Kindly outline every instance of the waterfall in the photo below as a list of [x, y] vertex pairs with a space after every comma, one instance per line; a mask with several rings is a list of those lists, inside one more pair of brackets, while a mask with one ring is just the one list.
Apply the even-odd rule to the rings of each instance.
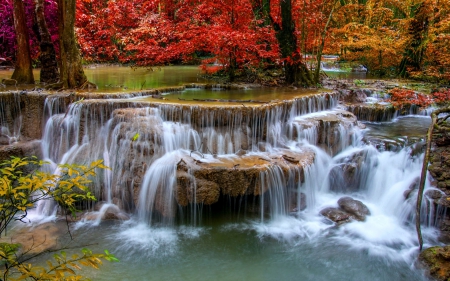
[[12, 144], [17, 142], [20, 138], [21, 129], [22, 125], [22, 116], [20, 94], [19, 92], [15, 92], [6, 96], [2, 96], [0, 101], [0, 144]]
[[[411, 148], [405, 147], [395, 152], [378, 150], [362, 138], [366, 131], [351, 113], [336, 109], [337, 95], [325, 94], [257, 106], [214, 106], [155, 104], [136, 103], [131, 100], [90, 100], [71, 104], [67, 113], [62, 108], [64, 103], [49, 99], [46, 106], [46, 123], [42, 144], [43, 156], [52, 164], [45, 168], [50, 171], [55, 169], [57, 163], [72, 163], [85, 164], [101, 158], [112, 170], [100, 172], [94, 180], [96, 198], [103, 202], [96, 210], [96, 224], [106, 212], [135, 214], [134, 219], [153, 227], [158, 225], [173, 226], [187, 214], [193, 216], [187, 219], [193, 225], [201, 224], [201, 218], [215, 203], [226, 205], [232, 200], [239, 205], [236, 209], [254, 219], [256, 214], [261, 235], [271, 235], [274, 226], [277, 238], [284, 235], [312, 238], [329, 229], [334, 224], [319, 213], [326, 208], [338, 208], [338, 200], [346, 195], [365, 204], [371, 212], [364, 221], [352, 221], [342, 226], [339, 231], [347, 231], [348, 237], [385, 245], [398, 243], [406, 248], [415, 243], [411, 234], [414, 217], [415, 183], [419, 174], [423, 155], [411, 156]], [[422, 218], [423, 224], [430, 228], [436, 225], [438, 212], [431, 201], [423, 208], [429, 214]], [[377, 233], [382, 225], [394, 232], [380, 238], [371, 237], [370, 231]], [[38, 206], [39, 211], [46, 214], [55, 214], [54, 206]], [[281, 231], [277, 222], [294, 226]], [[412, 195], [405, 197], [407, 191]]]

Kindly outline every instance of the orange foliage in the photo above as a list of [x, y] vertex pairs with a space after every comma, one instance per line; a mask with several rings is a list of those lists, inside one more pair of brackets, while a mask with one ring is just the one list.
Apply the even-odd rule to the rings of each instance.
[[402, 108], [406, 106], [416, 105], [421, 108], [426, 108], [433, 104], [434, 100], [430, 97], [424, 94], [407, 89], [393, 88], [389, 93], [391, 98], [387, 100], [395, 107], [398, 108]]

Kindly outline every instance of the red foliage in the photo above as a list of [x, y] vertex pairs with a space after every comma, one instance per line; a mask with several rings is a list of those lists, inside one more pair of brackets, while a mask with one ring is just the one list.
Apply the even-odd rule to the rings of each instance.
[[433, 104], [434, 100], [430, 97], [424, 94], [407, 89], [393, 88], [389, 93], [391, 98], [387, 100], [395, 107], [398, 108], [402, 108], [406, 106], [416, 105], [421, 108], [426, 108]]
[[448, 89], [441, 89], [437, 91], [433, 92], [431, 94], [436, 104], [440, 105], [447, 104], [450, 102], [450, 89], [446, 88]]
[[87, 59], [95, 61], [118, 61], [124, 63], [134, 63], [140, 65], [152, 65], [172, 63], [188, 63], [200, 61], [199, 55], [207, 57], [204, 64], [215, 62], [216, 68], [227, 68], [232, 65], [236, 68], [244, 68], [261, 66], [268, 61], [274, 62], [279, 56], [274, 33], [270, 25], [263, 25], [262, 21], [255, 18], [252, 8], [251, 1], [243, 0], [200, 1], [196, 0], [174, 1], [147, 1], [143, 0], [131, 1], [124, 0], [106, 1], [83, 0], [77, 2], [77, 33], [83, 54]]

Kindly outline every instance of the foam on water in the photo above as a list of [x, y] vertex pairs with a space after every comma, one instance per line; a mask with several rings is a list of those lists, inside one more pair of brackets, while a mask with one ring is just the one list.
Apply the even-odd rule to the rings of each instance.
[[187, 226], [173, 227], [161, 227], [149, 226], [148, 224], [132, 219], [132, 220], [124, 222], [114, 230], [112, 234], [107, 237], [117, 243], [117, 251], [121, 253], [128, 259], [134, 258], [135, 256], [156, 258], [160, 258], [169, 256], [173, 256], [179, 253], [180, 249], [179, 243], [183, 241], [200, 239], [207, 231], [207, 229], [202, 227], [191, 227]]

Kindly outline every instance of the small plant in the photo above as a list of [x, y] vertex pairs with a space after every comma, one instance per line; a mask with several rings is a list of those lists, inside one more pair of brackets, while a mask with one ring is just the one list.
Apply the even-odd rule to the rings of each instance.
[[365, 85], [365, 81], [364, 80], [356, 79], [355, 78], [354, 82], [356, 86], [360, 87]]
[[[36, 202], [52, 198], [58, 203], [60, 207], [74, 216], [77, 210], [75, 203], [81, 200], [96, 200], [90, 192], [87, 185], [91, 182], [90, 177], [96, 174], [96, 169], [108, 169], [101, 160], [93, 162], [88, 166], [63, 164], [58, 166], [61, 172], [58, 176], [37, 170], [46, 162], [39, 161], [35, 158], [22, 158], [12, 157], [11, 159], [0, 163], [0, 236], [5, 234], [10, 223], [14, 221], [24, 221], [28, 210], [33, 207]], [[83, 266], [98, 268], [102, 263], [102, 259], [109, 261], [119, 261], [107, 251], [103, 254], [96, 254], [87, 249], [82, 249], [82, 255], [75, 254], [68, 258], [64, 251], [54, 255], [54, 261], [47, 261], [48, 267], [35, 266], [27, 261], [31, 258], [20, 252], [21, 244], [11, 243], [0, 243], [1, 280], [80, 280], [84, 278], [75, 271]]]

